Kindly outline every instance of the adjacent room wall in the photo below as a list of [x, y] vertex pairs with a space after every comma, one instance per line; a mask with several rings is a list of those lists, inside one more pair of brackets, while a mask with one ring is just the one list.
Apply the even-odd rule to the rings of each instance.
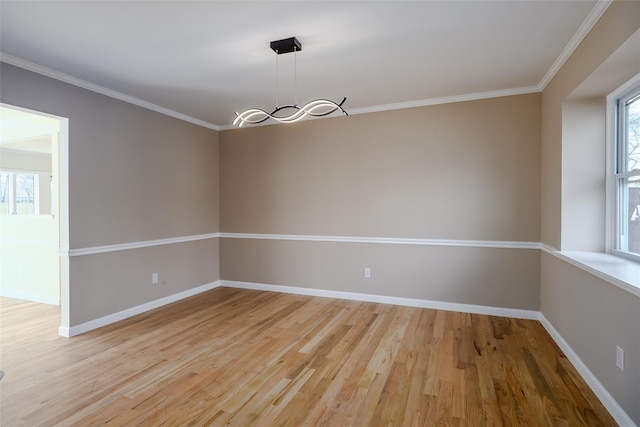
[[[0, 101], [7, 104], [69, 118], [69, 259], [70, 295], [68, 325], [62, 326], [71, 327], [184, 291], [215, 282], [219, 279], [217, 238], [164, 244], [160, 246], [138, 247], [140, 242], [208, 235], [218, 232], [218, 132], [136, 106], [6, 64], [1, 63]], [[152, 286], [151, 273], [159, 273], [159, 283]]]
[[9, 297], [26, 299], [49, 304], [60, 304], [58, 248], [58, 219], [51, 215], [51, 190], [52, 160], [51, 154], [30, 152], [14, 150], [0, 149], [0, 170], [39, 172], [39, 199], [40, 215], [0, 215], [0, 288], [0, 295]]
[[[288, 126], [267, 126], [221, 132], [221, 230], [225, 233], [245, 233], [278, 235], [264, 241], [225, 234], [221, 244], [221, 275], [224, 280], [355, 292], [389, 296], [531, 310], [539, 309], [539, 251], [517, 247], [523, 243], [540, 241], [539, 169], [540, 95], [531, 94], [304, 122]], [[380, 243], [335, 243], [312, 241], [282, 241], [288, 235], [336, 236], [427, 240], [429, 246]], [[371, 279], [363, 279], [363, 267], [372, 268]], [[444, 240], [456, 246], [447, 246], [436, 240]]]
[[[640, 2], [614, 1], [584, 40], [542, 93], [542, 242], [558, 249], [589, 250], [602, 251], [605, 245], [605, 97], [640, 71]], [[640, 425], [640, 311], [640, 301], [638, 297], [568, 263], [548, 247], [542, 255], [541, 270], [541, 312], [633, 421]], [[625, 349], [625, 371], [621, 372], [616, 366], [616, 345]]]
[[59, 304], [60, 299], [59, 276], [58, 243], [58, 225], [55, 218], [50, 215], [0, 215], [0, 296], [24, 299], [49, 304]]

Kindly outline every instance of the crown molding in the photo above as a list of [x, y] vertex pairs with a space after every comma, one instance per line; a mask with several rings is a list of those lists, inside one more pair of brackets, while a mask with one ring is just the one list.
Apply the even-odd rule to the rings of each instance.
[[535, 93], [539, 92], [538, 86], [530, 86], [528, 87], [514, 88], [510, 89], [482, 92], [458, 95], [446, 97], [426, 99], [399, 103], [387, 104], [377, 106], [352, 109], [348, 111], [349, 115], [365, 114], [370, 113], [428, 106], [469, 101], [502, 97]]
[[538, 91], [543, 91], [547, 85], [553, 78], [577, 48], [601, 17], [613, 1], [614, 0], [598, 0], [596, 4], [587, 17], [573, 36], [555, 61], [549, 69], [538, 85]]
[[216, 131], [220, 131], [220, 126], [210, 123], [146, 101], [101, 86], [49, 68], [42, 66], [2, 52], [0, 52], [0, 61], [11, 65], [85, 89], [116, 99], [150, 110]]

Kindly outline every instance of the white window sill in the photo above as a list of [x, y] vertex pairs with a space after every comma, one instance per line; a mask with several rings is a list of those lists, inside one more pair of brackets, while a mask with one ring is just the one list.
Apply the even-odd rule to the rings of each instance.
[[577, 267], [587, 271], [604, 280], [607, 281], [632, 294], [640, 297], [640, 263], [606, 253], [569, 251], [548, 251]]

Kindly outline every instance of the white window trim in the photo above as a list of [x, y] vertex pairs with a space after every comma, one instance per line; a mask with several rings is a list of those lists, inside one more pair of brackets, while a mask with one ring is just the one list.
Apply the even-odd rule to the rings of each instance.
[[640, 88], [640, 73], [607, 96], [606, 99], [606, 141], [606, 153], [605, 158], [606, 164], [605, 221], [605, 234], [606, 238], [605, 245], [605, 252], [620, 257], [632, 260], [636, 262], [640, 262], [640, 255], [637, 255], [617, 249], [618, 227], [618, 184], [616, 174], [617, 160], [617, 135], [618, 131], [617, 110], [617, 100], [636, 88]]
[[0, 172], [6, 173], [8, 180], [8, 215], [13, 215], [16, 209], [15, 204], [16, 204], [15, 195], [15, 175], [12, 171], [8, 170], [1, 170]]
[[40, 216], [40, 186], [39, 184], [40, 172], [36, 171], [23, 170], [19, 169], [5, 168], [0, 171], [7, 173], [9, 178], [9, 211], [8, 215], [12, 216], [17, 215], [17, 191], [16, 174], [25, 174], [34, 175], [36, 183], [34, 190], [33, 200], [34, 206], [34, 214], [26, 215], [19, 215], [22, 216]]

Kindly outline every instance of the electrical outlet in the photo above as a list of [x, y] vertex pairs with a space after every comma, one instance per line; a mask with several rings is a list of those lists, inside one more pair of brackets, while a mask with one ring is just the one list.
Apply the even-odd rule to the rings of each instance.
[[364, 270], [364, 278], [371, 278], [371, 268], [365, 267]]
[[152, 276], [152, 284], [158, 284], [159, 279], [158, 277], [158, 273], [153, 273]]
[[621, 347], [617, 346], [616, 347], [616, 366], [622, 371], [624, 371], [624, 351]]

